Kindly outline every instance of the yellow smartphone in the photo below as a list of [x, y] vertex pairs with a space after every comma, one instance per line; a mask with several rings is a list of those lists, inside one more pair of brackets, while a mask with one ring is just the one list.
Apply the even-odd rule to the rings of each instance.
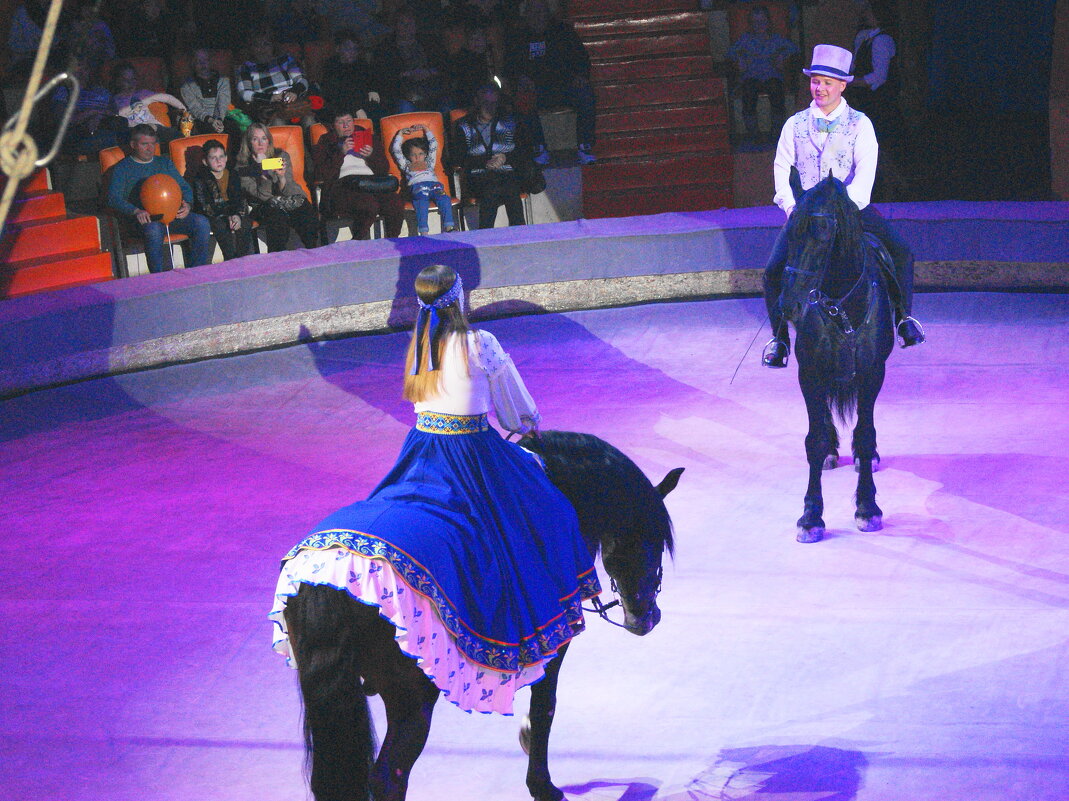
[[279, 157], [274, 158], [266, 158], [261, 161], [260, 165], [263, 170], [280, 170], [284, 168], [284, 161]]

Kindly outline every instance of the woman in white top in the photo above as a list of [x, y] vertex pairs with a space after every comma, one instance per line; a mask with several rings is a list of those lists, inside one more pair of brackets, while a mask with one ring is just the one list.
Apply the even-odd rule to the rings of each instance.
[[406, 360], [404, 397], [414, 403], [418, 421], [407, 437], [395, 466], [368, 498], [331, 515], [285, 557], [271, 617], [276, 623], [275, 649], [290, 656], [283, 609], [302, 583], [331, 585], [374, 607], [395, 626], [395, 639], [450, 701], [467, 710], [511, 712], [514, 691], [541, 678], [544, 664], [584, 626], [580, 602], [600, 591], [591, 555], [580, 534], [574, 508], [550, 482], [533, 455], [503, 438], [486, 420], [491, 407], [503, 428], [520, 433], [535, 431], [541, 418], [513, 363], [490, 332], [470, 329], [464, 313], [463, 283], [451, 268], [436, 264], [421, 271], [414, 284], [421, 307]]

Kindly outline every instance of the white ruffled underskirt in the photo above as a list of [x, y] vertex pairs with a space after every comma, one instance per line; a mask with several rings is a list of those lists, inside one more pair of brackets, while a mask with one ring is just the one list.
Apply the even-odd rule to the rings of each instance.
[[296, 595], [300, 584], [326, 585], [346, 591], [357, 600], [379, 608], [380, 614], [395, 626], [395, 638], [403, 653], [415, 659], [422, 670], [453, 704], [468, 712], [512, 714], [515, 693], [522, 687], [535, 683], [544, 676], [544, 662], [527, 666], [516, 672], [501, 672], [473, 662], [458, 649], [429, 599], [415, 591], [397, 575], [387, 560], [367, 558], [343, 548], [303, 550], [284, 564], [276, 588], [274, 605], [269, 615], [273, 623], [273, 649], [286, 657], [289, 666], [296, 668], [283, 612], [290, 597]]

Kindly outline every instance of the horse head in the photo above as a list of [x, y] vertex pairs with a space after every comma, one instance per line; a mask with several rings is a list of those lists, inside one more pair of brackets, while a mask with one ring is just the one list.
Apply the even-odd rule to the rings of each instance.
[[663, 499], [676, 485], [684, 468], [675, 468], [655, 487], [629, 458], [607, 442], [591, 435], [546, 430], [535, 438], [526, 438], [522, 444], [543, 457], [550, 479], [570, 501], [576, 512], [583, 538], [594, 555], [600, 550], [603, 564], [624, 611], [624, 628], [640, 636], [648, 633], [660, 622], [661, 613], [656, 601], [661, 585], [663, 553], [673, 551], [672, 524]]
[[862, 239], [862, 229], [860, 212], [848, 193], [845, 185], [830, 173], [809, 190], [802, 190], [798, 170], [792, 166], [790, 180], [796, 203], [787, 226], [788, 248], [783, 294], [783, 309], [799, 308], [811, 291], [824, 285], [826, 276], [837, 279], [849, 274], [856, 276]]

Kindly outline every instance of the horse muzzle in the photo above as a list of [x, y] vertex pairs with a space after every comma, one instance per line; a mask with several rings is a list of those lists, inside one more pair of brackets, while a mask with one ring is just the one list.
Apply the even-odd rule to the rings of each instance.
[[655, 600], [649, 606], [644, 614], [640, 615], [634, 614], [625, 607], [625, 612], [624, 627], [630, 632], [639, 636], [643, 636], [649, 633], [660, 622], [661, 616], [661, 612]]

